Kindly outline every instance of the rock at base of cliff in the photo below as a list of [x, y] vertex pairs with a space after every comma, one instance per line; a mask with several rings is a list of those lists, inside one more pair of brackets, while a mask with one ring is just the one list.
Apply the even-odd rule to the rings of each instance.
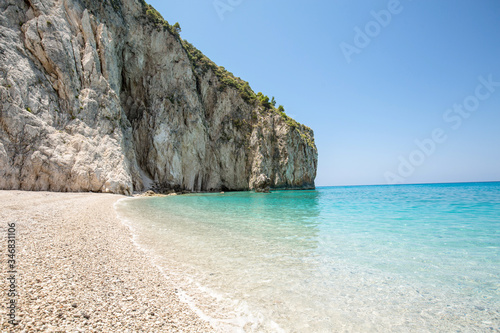
[[254, 188], [255, 192], [264, 193], [269, 193], [270, 191], [270, 186], [271, 182], [270, 178], [263, 174], [260, 174], [256, 180], [254, 184]]

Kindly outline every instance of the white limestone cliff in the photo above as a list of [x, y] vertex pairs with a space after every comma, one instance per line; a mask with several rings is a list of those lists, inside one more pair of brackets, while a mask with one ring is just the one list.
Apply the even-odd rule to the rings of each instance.
[[317, 156], [312, 130], [289, 119], [272, 109], [267, 109], [243, 96], [240, 90], [224, 83], [221, 77], [210, 68], [198, 68], [180, 38], [170, 29], [164, 29], [148, 12], [145, 3], [139, 0], [0, 0], [0, 189], [109, 192], [126, 194], [147, 189], [151, 182], [162, 188], [195, 191], [240, 190], [253, 189], [262, 175], [270, 179], [271, 188], [313, 188], [317, 165]]

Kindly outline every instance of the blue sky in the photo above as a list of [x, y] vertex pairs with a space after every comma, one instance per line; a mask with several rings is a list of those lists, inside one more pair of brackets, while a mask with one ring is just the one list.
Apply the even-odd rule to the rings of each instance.
[[340, 0], [319, 1], [207, 0], [173, 1], [148, 0], [172, 24], [178, 21], [182, 28], [181, 36], [193, 44], [214, 61], [248, 82], [254, 90], [276, 98], [278, 104], [284, 104], [287, 114], [314, 129], [319, 153], [317, 185], [345, 185], [477, 181], [500, 181], [500, 0], [420, 0], [362, 1]]

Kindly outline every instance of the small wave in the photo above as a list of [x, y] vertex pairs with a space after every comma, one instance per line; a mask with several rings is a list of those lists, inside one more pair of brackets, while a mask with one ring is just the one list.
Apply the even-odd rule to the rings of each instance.
[[[218, 292], [199, 283], [185, 272], [177, 274], [163, 265], [159, 263], [164, 257], [153, 250], [144, 245], [139, 241], [140, 235], [134, 225], [134, 219], [126, 216], [121, 209], [128, 209], [119, 205], [125, 205], [126, 201], [136, 200], [139, 198], [124, 198], [117, 201], [114, 206], [118, 219], [129, 229], [134, 246], [149, 257], [152, 263], [167, 280], [174, 282], [175, 289], [180, 301], [184, 302], [194, 312], [203, 320], [207, 322], [220, 332], [285, 332], [277, 323], [267, 318], [260, 312], [255, 313], [251, 310], [246, 302], [232, 299]], [[213, 314], [209, 314], [201, 308], [204, 307], [213, 307], [227, 309], [223, 314], [221, 310], [209, 311]], [[201, 304], [195, 300], [197, 294], [199, 298], [211, 300], [208, 304]], [[179, 281], [185, 281], [183, 284]], [[219, 316], [225, 318], [216, 318]], [[216, 304], [214, 307], [214, 300]]]

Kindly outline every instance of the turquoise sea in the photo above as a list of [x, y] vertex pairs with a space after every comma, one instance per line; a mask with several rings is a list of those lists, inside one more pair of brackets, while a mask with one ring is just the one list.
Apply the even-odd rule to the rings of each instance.
[[165, 275], [175, 283], [179, 296], [201, 315], [223, 331], [241, 332], [500, 332], [500, 182], [489, 183], [437, 184], [385, 186], [323, 187], [309, 191], [278, 191], [268, 194], [242, 192], [125, 199], [115, 204], [119, 215], [132, 230], [136, 244], [152, 256]]

